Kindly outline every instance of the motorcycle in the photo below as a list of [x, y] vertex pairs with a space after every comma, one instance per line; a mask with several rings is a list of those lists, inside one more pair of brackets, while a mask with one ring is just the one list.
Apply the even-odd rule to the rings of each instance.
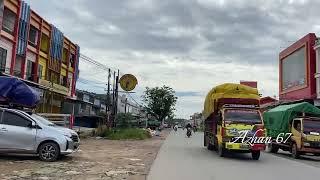
[[192, 133], [191, 128], [187, 128], [187, 136], [189, 139]]
[[177, 127], [174, 127], [174, 131], [176, 132], [177, 131]]

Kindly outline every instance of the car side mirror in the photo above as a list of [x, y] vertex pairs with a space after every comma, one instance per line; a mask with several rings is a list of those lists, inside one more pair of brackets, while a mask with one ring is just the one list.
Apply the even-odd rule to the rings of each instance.
[[29, 128], [33, 129], [37, 128], [37, 127], [36, 123], [32, 121], [28, 126]]

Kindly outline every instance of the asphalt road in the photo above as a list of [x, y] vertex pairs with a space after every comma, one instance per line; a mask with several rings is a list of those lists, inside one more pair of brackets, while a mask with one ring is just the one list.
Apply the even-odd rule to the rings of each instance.
[[216, 152], [207, 150], [203, 145], [203, 133], [196, 133], [190, 138], [185, 138], [185, 132], [181, 129], [177, 132], [172, 131], [162, 146], [157, 157], [152, 166], [147, 179], [150, 180], [220, 180], [265, 180], [277, 179], [282, 180], [315, 179], [319, 179], [320, 175], [320, 158], [304, 157], [300, 160], [295, 160], [285, 153], [280, 153], [276, 155], [269, 153], [262, 153], [259, 161], [251, 160], [251, 154], [238, 154], [230, 153], [225, 157], [219, 157]]

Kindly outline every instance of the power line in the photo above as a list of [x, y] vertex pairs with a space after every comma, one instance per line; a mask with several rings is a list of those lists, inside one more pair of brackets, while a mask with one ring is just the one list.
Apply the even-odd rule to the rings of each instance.
[[[80, 54], [80, 59], [81, 59], [98, 67], [101, 69], [108, 71], [109, 71], [109, 69], [113, 72], [117, 72], [117, 70], [113, 70], [118, 68], [108, 67], [108, 66], [97, 61], [89, 57], [82, 54]], [[120, 76], [121, 76], [125, 75], [121, 72], [119, 72]]]
[[142, 106], [142, 105], [135, 100], [131, 95], [130, 93], [126, 93], [137, 105]]
[[112, 70], [117, 68], [113, 68], [106, 66], [106, 65], [99, 62], [89, 57], [82, 54], [80, 54], [80, 58], [85, 61], [90, 63], [104, 70], [109, 71], [109, 69], [113, 71], [117, 71], [116, 70]]
[[83, 78], [79, 78], [79, 80], [89, 82], [87, 83], [102, 85], [106, 85], [106, 82], [95, 80], [91, 80]]
[[86, 85], [89, 85], [93, 87], [102, 88], [100, 89], [105, 89], [105, 87], [92, 84], [90, 84], [87, 82], [80, 81], [78, 82]]

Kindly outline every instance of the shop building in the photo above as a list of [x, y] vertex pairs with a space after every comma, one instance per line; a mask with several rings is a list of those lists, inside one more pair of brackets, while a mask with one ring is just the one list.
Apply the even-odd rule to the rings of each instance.
[[296, 101], [301, 100], [308, 101], [312, 103], [317, 103], [317, 88], [316, 77], [318, 77], [315, 70], [319, 69], [316, 63], [316, 52], [315, 48], [317, 38], [314, 33], [309, 33], [291, 45], [287, 48], [280, 52], [279, 57], [279, 100], [283, 102], [284, 101]]
[[241, 80], [240, 83], [240, 84], [245, 85], [246, 85], [253, 88], [257, 88], [257, 81], [245, 81]]
[[41, 98], [41, 102], [37, 109], [38, 112], [53, 113], [61, 113], [63, 103], [65, 99], [73, 100], [76, 96], [75, 91], [76, 83], [79, 73], [78, 68], [80, 47], [64, 36], [62, 32], [53, 25], [48, 22], [30, 8], [28, 4], [20, 0], [0, 0], [0, 23], [1, 27], [0, 38], [0, 74], [8, 76], [14, 76], [23, 80], [40, 92]]
[[316, 84], [316, 91], [317, 99], [320, 99], [320, 39], [318, 38], [315, 43], [314, 48], [316, 56], [316, 70], [315, 74]]

